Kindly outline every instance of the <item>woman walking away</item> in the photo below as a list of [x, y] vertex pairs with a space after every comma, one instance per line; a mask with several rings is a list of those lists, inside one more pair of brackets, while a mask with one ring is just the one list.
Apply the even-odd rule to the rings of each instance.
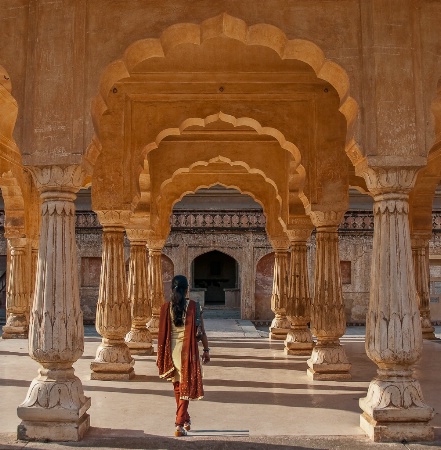
[[172, 290], [171, 301], [163, 304], [160, 311], [160, 319], [158, 337], [157, 363], [160, 378], [171, 380], [173, 384], [177, 407], [175, 425], [175, 436], [186, 436], [191, 424], [188, 408], [189, 400], [200, 399], [204, 396], [198, 346], [198, 339], [201, 339], [203, 346], [202, 362], [206, 365], [210, 360], [208, 342], [204, 327], [199, 304], [187, 298], [188, 290], [188, 282], [186, 276], [178, 275], [172, 279]]

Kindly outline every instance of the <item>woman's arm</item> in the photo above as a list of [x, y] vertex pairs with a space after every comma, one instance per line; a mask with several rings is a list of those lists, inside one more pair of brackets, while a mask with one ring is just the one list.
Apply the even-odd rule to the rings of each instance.
[[201, 316], [201, 320], [202, 336], [201, 341], [203, 345], [202, 362], [203, 364], [207, 364], [210, 360], [210, 355], [209, 351], [210, 351], [209, 347], [208, 340], [205, 330], [202, 314]]

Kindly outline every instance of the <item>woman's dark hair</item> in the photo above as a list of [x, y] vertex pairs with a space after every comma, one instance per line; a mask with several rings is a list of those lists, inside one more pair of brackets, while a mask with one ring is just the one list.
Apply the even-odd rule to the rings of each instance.
[[171, 299], [173, 314], [173, 321], [175, 326], [183, 326], [184, 324], [183, 315], [185, 310], [186, 304], [186, 299], [185, 295], [187, 291], [188, 287], [188, 281], [186, 277], [182, 275], [176, 275], [172, 281], [172, 292]]

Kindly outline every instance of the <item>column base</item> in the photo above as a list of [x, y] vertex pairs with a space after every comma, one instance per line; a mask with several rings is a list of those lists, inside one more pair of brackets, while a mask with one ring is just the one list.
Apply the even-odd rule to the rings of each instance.
[[421, 321], [422, 335], [423, 339], [429, 340], [433, 340], [437, 339], [434, 333], [435, 329], [431, 322], [430, 317], [425, 317], [421, 316]]
[[13, 327], [5, 325], [2, 329], [3, 331], [2, 335], [2, 339], [28, 339], [28, 329], [26, 329], [19, 327]]
[[290, 330], [285, 340], [285, 344], [284, 353], [287, 355], [310, 355], [315, 345], [313, 341], [311, 332], [306, 326], [305, 328], [297, 329], [295, 328]]
[[152, 341], [151, 334], [149, 330], [145, 328], [141, 329], [132, 328], [132, 330], [125, 336], [125, 341], [132, 355], [150, 355], [154, 354], [154, 350], [152, 345]]
[[351, 376], [350, 372], [351, 366], [347, 358], [343, 347], [339, 344], [322, 344], [318, 343], [314, 348], [312, 352], [311, 357], [307, 362], [308, 367], [307, 372], [308, 377], [314, 380], [333, 381], [350, 380]]
[[150, 333], [152, 339], [157, 339], [158, 335], [159, 327], [159, 316], [153, 316], [149, 322], [147, 324], [147, 328]]
[[5, 324], [2, 329], [3, 330], [2, 339], [28, 339], [28, 333], [29, 325], [28, 320], [25, 315], [15, 315], [10, 313]]
[[400, 442], [404, 440], [409, 442], [428, 441], [434, 441], [434, 428], [425, 423], [406, 422], [390, 423], [386, 424], [376, 421], [365, 413], [360, 416], [360, 427], [373, 442]]
[[287, 317], [275, 317], [272, 322], [271, 326], [269, 328], [270, 334], [268, 338], [276, 340], [285, 340], [288, 334], [291, 330], [291, 323]]
[[25, 400], [17, 409], [17, 414], [22, 420], [17, 429], [17, 438], [24, 440], [75, 441], [80, 440], [90, 427], [90, 419], [86, 411], [91, 407], [91, 399], [84, 394], [81, 382], [73, 373], [73, 369], [63, 370], [50, 370], [42, 368], [40, 372], [40, 376], [33, 380], [29, 389]]
[[371, 381], [366, 398], [359, 399], [359, 404], [363, 412], [360, 418], [360, 426], [372, 440], [378, 442], [405, 441], [425, 441], [434, 439], [434, 429], [428, 423], [434, 417], [433, 409], [424, 403], [419, 382], [409, 376], [398, 376], [396, 371], [393, 375], [387, 376], [387, 371], [381, 371], [384, 373]]
[[77, 422], [44, 422], [22, 421], [17, 428], [17, 439], [21, 440], [30, 441], [80, 441], [84, 436], [90, 427], [90, 416], [86, 413]]
[[105, 381], [118, 380], [127, 380], [132, 379], [135, 375], [133, 367], [135, 362], [132, 357], [129, 349], [123, 339], [109, 339], [103, 338], [103, 342], [98, 347], [95, 360], [91, 363], [90, 367], [92, 371], [91, 376], [91, 380], [101, 380]]

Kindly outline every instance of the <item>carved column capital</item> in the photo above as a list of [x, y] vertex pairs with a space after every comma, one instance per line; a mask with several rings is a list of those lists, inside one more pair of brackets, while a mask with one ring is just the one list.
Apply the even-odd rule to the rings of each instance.
[[130, 241], [131, 245], [146, 245], [150, 234], [149, 230], [136, 228], [131, 228], [127, 227], [126, 232], [127, 236]]
[[309, 227], [311, 228], [305, 228], [291, 229], [287, 230], [287, 235], [291, 245], [295, 243], [297, 243], [306, 242], [309, 238], [313, 229], [313, 227]]
[[338, 227], [343, 219], [345, 211], [337, 211], [329, 210], [325, 211], [317, 210], [309, 210], [308, 213], [314, 226], [317, 228], [325, 228], [332, 229], [336, 231]]
[[272, 237], [274, 236], [269, 236], [269, 239], [273, 248], [276, 252], [281, 252], [285, 251], [286, 252], [289, 247], [289, 240], [287, 235], [283, 235], [285, 236], [278, 236]]
[[132, 212], [129, 210], [99, 210], [96, 211], [99, 221], [103, 227], [116, 228], [120, 228], [124, 227], [129, 223]]
[[28, 168], [32, 175], [38, 190], [42, 193], [50, 191], [57, 191], [75, 193], [82, 187], [86, 174], [85, 169], [80, 165], [52, 165], [50, 166], [33, 166]]
[[395, 195], [400, 194], [407, 197], [414, 185], [419, 166], [397, 167], [372, 167], [368, 166], [367, 160], [363, 159], [356, 167], [356, 172], [358, 176], [362, 176], [365, 180], [369, 191], [375, 196], [394, 193]]
[[416, 231], [411, 233], [411, 245], [412, 249], [426, 247], [430, 241], [432, 237], [432, 232], [422, 231], [420, 232]]

